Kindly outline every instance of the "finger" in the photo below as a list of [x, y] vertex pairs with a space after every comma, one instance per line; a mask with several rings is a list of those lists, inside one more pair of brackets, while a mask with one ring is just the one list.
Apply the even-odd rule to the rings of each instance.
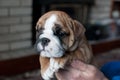
[[87, 69], [88, 66], [89, 65], [79, 60], [74, 60], [71, 65], [72, 67], [81, 71], [83, 71]]
[[70, 80], [71, 76], [71, 72], [70, 74], [68, 70], [59, 70], [56, 74], [58, 75], [56, 75], [58, 80]]
[[80, 72], [81, 71], [77, 71], [79, 70], [72, 68], [74, 67], [68, 67], [67, 69], [63, 69], [62, 71], [62, 69], [57, 72], [57, 78], [60, 80], [74, 80], [74, 78], [79, 76]]

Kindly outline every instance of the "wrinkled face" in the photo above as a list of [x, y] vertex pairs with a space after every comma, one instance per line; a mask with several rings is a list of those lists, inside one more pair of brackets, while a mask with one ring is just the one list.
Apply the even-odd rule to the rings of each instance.
[[37, 49], [40, 53], [41, 56], [46, 57], [60, 57], [64, 55], [65, 54], [65, 50], [66, 51], [75, 43], [74, 30], [72, 30], [73, 25], [72, 27], [71, 17], [70, 20], [65, 20], [69, 18], [68, 16], [66, 17], [63, 16], [63, 18], [60, 13], [60, 15], [52, 13], [53, 14], [46, 14], [41, 17], [37, 23], [36, 29], [37, 31], [37, 38], [36, 45]]
[[64, 50], [61, 44], [61, 42], [59, 38], [59, 35], [63, 35], [58, 33], [59, 32], [59, 29], [57, 33], [57, 30], [54, 31], [55, 25], [56, 27], [55, 23], [57, 19], [56, 15], [52, 15], [47, 19], [46, 20], [44, 26], [45, 27], [41, 27], [40, 32], [40, 34], [38, 36], [38, 40], [37, 47], [38, 51], [40, 51], [41, 56], [48, 57], [59, 57], [63, 56], [64, 52]]

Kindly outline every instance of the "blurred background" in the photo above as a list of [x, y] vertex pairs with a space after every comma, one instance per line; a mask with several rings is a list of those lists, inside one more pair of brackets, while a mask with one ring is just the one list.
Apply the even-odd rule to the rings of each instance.
[[40, 79], [39, 66], [39, 61], [38, 63], [39, 56], [35, 50], [34, 47], [35, 40], [36, 36], [35, 29], [36, 23], [40, 16], [47, 12], [51, 10], [60, 10], [64, 11], [69, 14], [72, 18], [76, 19], [82, 23], [85, 27], [86, 28], [86, 32], [85, 34], [91, 45], [95, 56], [94, 58], [97, 63], [98, 63], [98, 67], [99, 67], [105, 63], [111, 61], [116, 60], [120, 60], [120, 0], [0, 0], [0, 80], [38, 80]]

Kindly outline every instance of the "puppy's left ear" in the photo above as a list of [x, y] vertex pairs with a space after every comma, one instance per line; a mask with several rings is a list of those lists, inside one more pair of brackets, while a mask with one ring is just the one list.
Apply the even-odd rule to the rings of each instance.
[[75, 40], [77, 40], [84, 36], [85, 30], [84, 26], [79, 22], [77, 20], [73, 20], [73, 28]]
[[72, 23], [72, 28], [74, 37], [74, 41], [73, 45], [68, 49], [71, 51], [73, 51], [78, 47], [79, 43], [83, 37], [85, 32], [85, 28], [84, 27], [81, 23], [76, 20], [73, 20]]

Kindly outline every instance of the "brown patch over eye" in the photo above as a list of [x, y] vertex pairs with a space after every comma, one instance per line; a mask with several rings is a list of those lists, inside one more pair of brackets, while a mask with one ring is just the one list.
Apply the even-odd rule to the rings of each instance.
[[62, 26], [58, 24], [55, 24], [54, 33], [54, 35], [58, 36], [59, 38], [63, 38], [69, 34], [67, 33], [66, 32], [62, 30]]

